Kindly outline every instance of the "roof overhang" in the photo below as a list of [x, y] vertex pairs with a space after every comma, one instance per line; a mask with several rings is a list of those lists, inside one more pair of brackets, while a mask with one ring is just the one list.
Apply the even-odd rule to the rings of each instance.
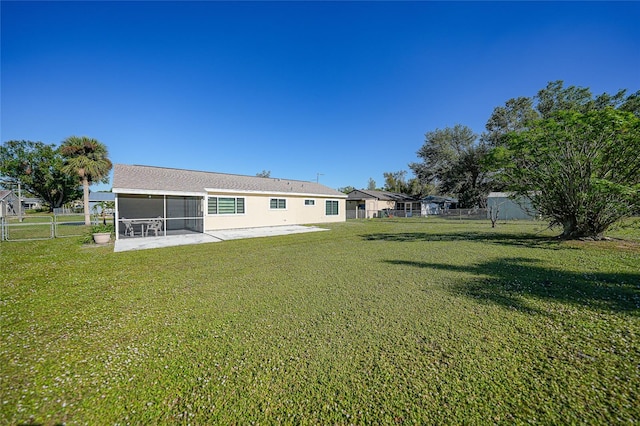
[[206, 194], [206, 192], [197, 192], [179, 191], [157, 190], [140, 189], [130, 188], [113, 188], [112, 192], [116, 194], [141, 195], [158, 195], [181, 196], [199, 196], [204, 197]]
[[248, 190], [237, 190], [214, 188], [204, 188], [209, 193], [239, 194], [244, 194], [249, 195], [253, 194], [260, 195], [285, 195], [294, 196], [311, 197], [334, 198], [347, 198], [347, 194], [329, 194], [307, 193], [290, 192], [282, 191], [270, 191]]

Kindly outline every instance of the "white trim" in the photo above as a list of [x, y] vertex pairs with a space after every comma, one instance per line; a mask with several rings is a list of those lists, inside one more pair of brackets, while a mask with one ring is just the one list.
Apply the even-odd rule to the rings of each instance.
[[209, 193], [219, 193], [242, 194], [249, 194], [272, 195], [285, 195], [294, 196], [310, 197], [335, 198], [347, 198], [346, 194], [342, 196], [330, 194], [308, 193], [287, 192], [271, 191], [249, 190], [234, 190], [230, 189], [210, 188], [204, 188]]
[[157, 195], [180, 196], [198, 196], [203, 197], [208, 194], [205, 192], [197, 192], [175, 191], [159, 190], [155, 190], [133, 189], [115, 188], [111, 191], [116, 194], [139, 195]]
[[160, 190], [137, 189], [131, 188], [113, 188], [112, 191], [114, 194], [143, 195], [165, 195], [188, 196], [206, 196], [212, 193], [254, 195], [266, 195], [289, 196], [316, 198], [330, 198], [337, 199], [339, 198], [346, 199], [347, 195], [324, 194], [318, 193], [304, 193], [296, 192], [249, 190], [240, 190], [213, 188], [205, 188], [205, 192], [180, 191]]
[[116, 241], [119, 240], [119, 208], [118, 210], [119, 205], [118, 201], [118, 197], [114, 197], [114, 210], [115, 208], [114, 217], [114, 225], [115, 237]]

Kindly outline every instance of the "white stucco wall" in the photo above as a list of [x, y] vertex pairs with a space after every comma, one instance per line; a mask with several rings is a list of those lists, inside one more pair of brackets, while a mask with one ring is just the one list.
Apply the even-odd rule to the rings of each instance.
[[[207, 214], [207, 198], [204, 205], [205, 211], [205, 231], [240, 228], [302, 224], [342, 222], [346, 221], [346, 200], [342, 198], [325, 197], [316, 195], [300, 196], [273, 194], [221, 193], [210, 192], [209, 197], [239, 197], [245, 199], [245, 214]], [[325, 200], [338, 201], [338, 215], [326, 215]], [[270, 209], [270, 202], [271, 198], [286, 199], [286, 209]], [[315, 200], [315, 205], [311, 206], [305, 204], [305, 200]]]

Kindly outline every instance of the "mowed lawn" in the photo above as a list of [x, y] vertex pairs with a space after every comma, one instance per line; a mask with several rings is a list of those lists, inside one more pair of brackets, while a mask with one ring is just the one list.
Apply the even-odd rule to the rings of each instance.
[[112, 247], [83, 246], [79, 238], [1, 243], [0, 358], [1, 424], [386, 424], [484, 424], [488, 423], [599, 424], [627, 424], [640, 422], [640, 231], [637, 226], [617, 229], [626, 241], [560, 242], [539, 222], [501, 223], [493, 230], [488, 222], [454, 221], [415, 218], [366, 220], [327, 225], [330, 231], [113, 254]]

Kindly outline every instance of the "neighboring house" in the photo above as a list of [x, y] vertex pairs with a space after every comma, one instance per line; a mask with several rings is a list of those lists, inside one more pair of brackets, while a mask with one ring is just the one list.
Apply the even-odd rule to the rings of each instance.
[[38, 198], [24, 198], [23, 196], [22, 203], [24, 210], [35, 210], [40, 209], [42, 208], [44, 203], [42, 199]]
[[528, 199], [520, 198], [514, 198], [512, 194], [501, 192], [492, 192], [488, 194], [487, 203], [487, 213], [488, 217], [493, 208], [497, 208], [498, 210], [497, 220], [511, 220], [515, 219], [526, 220], [531, 220], [535, 218], [537, 214], [536, 210], [532, 206]]
[[0, 190], [0, 217], [13, 216], [18, 214], [18, 198], [12, 191], [8, 190]]
[[458, 199], [444, 196], [431, 195], [426, 197], [421, 200], [421, 213], [423, 216], [445, 214], [451, 209], [457, 209], [458, 205]]
[[160, 219], [162, 223], [162, 235], [175, 234], [198, 233], [216, 230], [286, 225], [324, 223], [345, 221], [345, 194], [314, 182], [187, 170], [147, 166], [115, 164], [113, 174], [113, 191], [115, 195], [117, 238], [133, 233], [143, 234], [145, 224], [149, 225]]
[[420, 215], [420, 202], [407, 194], [388, 192], [389, 191], [367, 190], [353, 190], [347, 194], [347, 218], [373, 218], [388, 214], [394, 214], [400, 216]]
[[[89, 199], [89, 208], [91, 213], [102, 214], [102, 207], [104, 202], [115, 202], [115, 194], [112, 192], [90, 192]], [[105, 214], [110, 214], [114, 213], [113, 209], [107, 208], [105, 210]]]

